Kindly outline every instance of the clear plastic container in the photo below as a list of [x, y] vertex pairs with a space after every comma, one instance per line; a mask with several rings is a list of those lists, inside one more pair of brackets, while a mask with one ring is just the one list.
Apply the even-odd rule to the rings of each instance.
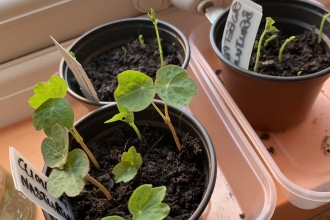
[[0, 220], [32, 220], [34, 216], [34, 211], [35, 205], [25, 196], [20, 192], [16, 190], [11, 174], [0, 165]]
[[[300, 124], [284, 131], [275, 133], [268, 132], [269, 140], [259, 138], [265, 132], [254, 130], [250, 125], [236, 105], [224, 87], [221, 82], [221, 73], [217, 75], [221, 69], [221, 63], [213, 52], [209, 42], [209, 34], [210, 26], [207, 22], [194, 31], [189, 40], [192, 48], [192, 52], [205, 71], [204, 77], [208, 78], [216, 89], [217, 96], [223, 100], [243, 132], [250, 141], [252, 145], [262, 158], [265, 163], [274, 177], [278, 182], [286, 198], [294, 205], [303, 209], [312, 209], [320, 206], [326, 203], [330, 202], [330, 136], [328, 141], [324, 141], [330, 134], [330, 80], [326, 81], [322, 89], [307, 118]], [[269, 152], [270, 149], [274, 150], [273, 153]], [[281, 110], [279, 105], [279, 112]]]
[[276, 189], [272, 178], [246, 138], [223, 102], [217, 94], [215, 89], [209, 79], [205, 77], [205, 72], [192, 52], [189, 66], [187, 70], [192, 78], [197, 82], [198, 89], [197, 96], [193, 98], [188, 110], [200, 121], [208, 132], [211, 138], [215, 148], [217, 159], [217, 182], [210, 203], [200, 219], [202, 220], [235, 219], [244, 219], [243, 216], [247, 219], [270, 219], [275, 209], [276, 203]]

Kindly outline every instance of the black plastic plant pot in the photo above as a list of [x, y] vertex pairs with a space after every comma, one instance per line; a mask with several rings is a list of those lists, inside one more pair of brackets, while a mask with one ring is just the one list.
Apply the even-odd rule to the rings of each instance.
[[[84, 66], [85, 64], [89, 63], [92, 58], [95, 57], [105, 51], [113, 48], [120, 47], [120, 48], [128, 42], [131, 37], [138, 37], [141, 33], [145, 41], [152, 38], [156, 37], [155, 29], [153, 24], [148, 18], [130, 18], [115, 21], [99, 26], [82, 35], [68, 50], [74, 52], [78, 61]], [[190, 57], [190, 49], [187, 38], [185, 36], [181, 31], [169, 23], [159, 20], [158, 23], [159, 34], [164, 44], [171, 45], [174, 47], [177, 52], [181, 67], [186, 68], [188, 65]], [[68, 94], [80, 102], [81, 102], [92, 109], [111, 103], [102, 101], [96, 102], [88, 99], [84, 97], [80, 90], [74, 89], [72, 82], [73, 74], [64, 60], [63, 58], [60, 64], [59, 75], [66, 80], [68, 87]]]
[[[282, 131], [303, 121], [307, 116], [321, 89], [324, 82], [329, 77], [330, 67], [318, 72], [308, 75], [287, 77], [266, 75], [243, 69], [230, 62], [221, 52], [221, 43], [229, 10], [227, 10], [214, 22], [211, 28], [210, 35], [211, 44], [215, 53], [221, 61], [222, 70], [225, 88], [229, 93], [253, 128], [266, 131]], [[300, 34], [307, 30], [311, 30], [313, 25], [315, 25], [315, 32], [319, 34], [319, 27], [323, 16], [330, 11], [320, 5], [307, 0], [279, 0], [273, 1], [261, 0], [254, 1], [263, 7], [263, 18], [259, 28], [264, 28], [265, 24], [265, 17], [272, 17], [275, 21], [274, 26], [289, 36]], [[329, 54], [330, 36], [329, 22], [326, 20], [322, 38], [322, 45]]]
[[[190, 220], [197, 220], [201, 215], [203, 213], [209, 202], [215, 186], [216, 176], [216, 156], [212, 142], [207, 132], [196, 118], [184, 109], [168, 106], [169, 110], [169, 115], [178, 135], [182, 136], [188, 133], [193, 137], [200, 139], [200, 143], [202, 151], [201, 161], [205, 178], [205, 188], [202, 199], [198, 207], [190, 218]], [[117, 130], [118, 126], [124, 126], [125, 122], [116, 122], [109, 124], [103, 123], [114, 115], [118, 113], [117, 105], [114, 103], [99, 108], [85, 116], [77, 122], [75, 123], [75, 127], [83, 138], [87, 146], [91, 143], [100, 139]], [[146, 125], [147, 124], [160, 130], [172, 137], [168, 127], [153, 106], [151, 104], [148, 108], [142, 111], [134, 113], [135, 119], [135, 123], [137, 127]], [[76, 141], [75, 142], [70, 135], [70, 149], [79, 147]], [[154, 100], [155, 104], [161, 109], [164, 109], [164, 102], [159, 100]], [[43, 212], [46, 220], [54, 220], [54, 218], [47, 213]], [[49, 175], [50, 169], [46, 165], [42, 171], [48, 175]]]

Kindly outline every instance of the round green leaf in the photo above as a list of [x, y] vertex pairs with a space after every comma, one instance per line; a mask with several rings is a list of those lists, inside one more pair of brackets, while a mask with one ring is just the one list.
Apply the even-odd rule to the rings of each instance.
[[162, 100], [171, 105], [177, 107], [182, 107], [186, 106], [190, 104], [192, 98], [196, 95], [197, 87], [194, 81], [190, 78], [189, 78], [188, 74], [185, 69], [175, 65], [168, 65], [158, 70], [157, 74], [157, 78], [155, 84], [156, 92]]
[[47, 185], [47, 190], [54, 198], [58, 198], [65, 192], [68, 196], [72, 197], [76, 196], [80, 193], [83, 188], [85, 184], [84, 178], [87, 174], [89, 170], [89, 161], [85, 152], [79, 149], [76, 149], [68, 153], [67, 161], [65, 165], [64, 163], [63, 169], [54, 169], [51, 173], [48, 180]]
[[44, 160], [47, 165], [52, 168], [56, 167], [61, 168], [66, 163], [68, 152], [68, 132], [66, 128], [62, 128], [59, 124], [55, 124], [52, 129], [50, 137], [45, 138], [42, 143], [41, 149], [43, 157]]
[[70, 105], [65, 99], [61, 98], [51, 98], [46, 101], [37, 109], [35, 111], [33, 115], [33, 123], [36, 129], [39, 130], [44, 129], [45, 134], [50, 137], [52, 127], [56, 124], [58, 124], [62, 126], [62, 127], [66, 127], [69, 131], [73, 126], [74, 118], [74, 113]]
[[128, 204], [128, 208], [133, 217], [134, 220], [142, 220], [146, 219], [161, 220], [165, 218], [170, 212], [170, 208], [166, 203], [161, 203], [165, 196], [166, 192], [166, 188], [167, 187], [163, 186], [152, 188], [152, 185], [148, 184], [144, 184], [137, 188], [133, 193], [129, 200]]
[[34, 86], [33, 90], [35, 94], [28, 101], [29, 105], [35, 109], [37, 109], [39, 106], [50, 98], [63, 98], [66, 94], [67, 90], [67, 86], [65, 80], [58, 76], [52, 75], [48, 83], [42, 82], [38, 83]]
[[155, 94], [155, 90], [152, 78], [143, 73], [136, 71], [128, 70], [123, 72], [118, 75], [118, 85], [115, 91], [114, 96], [119, 105], [125, 106], [129, 111], [140, 111], [144, 109], [149, 106], [154, 98]]

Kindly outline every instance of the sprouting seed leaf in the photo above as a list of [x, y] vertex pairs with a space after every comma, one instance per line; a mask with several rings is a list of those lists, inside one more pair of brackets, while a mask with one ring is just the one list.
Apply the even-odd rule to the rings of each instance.
[[127, 182], [134, 178], [136, 174], [138, 169], [142, 164], [142, 158], [140, 154], [136, 152], [136, 150], [134, 146], [133, 146], [129, 148], [128, 152], [123, 153], [121, 158], [121, 162], [116, 165], [113, 170], [113, 172], [115, 175], [115, 182], [117, 183], [123, 181], [123, 182]]
[[73, 58], [76, 60], [76, 56], [75, 56], [74, 52], [70, 51], [67, 53]]
[[266, 17], [266, 21], [265, 30], [267, 32], [271, 32], [269, 33], [274, 32], [278, 32], [278, 29], [274, 26], [272, 25], [276, 22], [270, 17]]
[[59, 124], [55, 124], [51, 130], [51, 134], [50, 137], [45, 138], [42, 143], [41, 149], [43, 157], [44, 160], [47, 165], [52, 168], [56, 167], [58, 168], [62, 168], [65, 163], [66, 163], [67, 159], [69, 145], [68, 142], [68, 132], [66, 128], [62, 128]]
[[117, 121], [123, 121], [129, 123], [129, 124], [134, 122], [134, 113], [128, 110], [125, 106], [120, 106], [122, 105], [117, 104], [117, 107], [119, 111], [119, 113], [115, 115], [110, 119], [106, 121], [105, 122], [105, 123], [109, 123]]
[[193, 79], [191, 79], [185, 69], [181, 67], [174, 65], [168, 65], [161, 68], [157, 71], [157, 78], [155, 82], [156, 92], [162, 100], [171, 105], [177, 107], [182, 107], [186, 106], [190, 104], [192, 98], [196, 95], [197, 87]]
[[33, 89], [35, 95], [32, 96], [28, 101], [29, 105], [33, 108], [36, 109], [42, 104], [46, 101], [51, 98], [63, 98], [66, 94], [67, 90], [67, 86], [65, 80], [58, 76], [53, 75], [50, 79], [49, 83], [44, 82], [40, 82], [35, 85]]
[[59, 198], [63, 193], [71, 197], [77, 196], [83, 188], [85, 184], [84, 178], [87, 174], [89, 170], [89, 161], [87, 156], [84, 151], [79, 149], [75, 149], [68, 153], [67, 162], [64, 164], [63, 169], [53, 169], [49, 177], [47, 184], [47, 189], [50, 194], [55, 198]]
[[33, 123], [37, 131], [38, 130], [44, 129], [45, 134], [50, 137], [52, 127], [56, 124], [58, 124], [62, 126], [62, 127], [66, 127], [69, 131], [73, 126], [74, 118], [74, 113], [70, 105], [65, 99], [61, 98], [51, 98], [46, 101], [39, 107], [36, 109], [33, 115]]
[[152, 188], [152, 185], [148, 184], [144, 184], [146, 185], [142, 185], [135, 190], [129, 200], [128, 204], [128, 208], [130, 212], [133, 216], [133, 220], [143, 220], [147, 219], [160, 220], [164, 219], [170, 212], [170, 208], [166, 203], [161, 203], [165, 196], [166, 192], [166, 187], [164, 186], [156, 187]]
[[155, 95], [155, 90], [152, 78], [143, 73], [136, 71], [128, 70], [123, 72], [118, 75], [118, 85], [115, 91], [114, 96], [119, 105], [125, 106], [129, 111], [140, 111], [144, 109], [150, 105]]
[[101, 219], [102, 220], [125, 220], [125, 219], [119, 216], [108, 216]]

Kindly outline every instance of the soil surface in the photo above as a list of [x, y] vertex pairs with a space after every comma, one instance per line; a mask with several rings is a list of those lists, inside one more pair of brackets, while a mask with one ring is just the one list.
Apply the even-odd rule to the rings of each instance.
[[[157, 71], [160, 67], [160, 59], [157, 39], [145, 39], [145, 49], [142, 49], [139, 40], [133, 37], [127, 44], [122, 47], [108, 50], [95, 57], [87, 64], [83, 66], [83, 67], [96, 91], [100, 101], [114, 101], [113, 93], [117, 87], [117, 75], [126, 70], [136, 70], [145, 73], [154, 79]], [[182, 65], [178, 57], [178, 53], [175, 49], [175, 45], [170, 45], [162, 43], [164, 61], [164, 65], [170, 64], [182, 66]], [[75, 78], [73, 78], [74, 91], [80, 93], [80, 88]]]
[[[315, 34], [313, 26], [312, 31], [308, 31], [296, 36], [295, 40], [288, 43], [283, 53], [283, 58], [280, 64], [278, 60], [278, 56], [280, 48], [285, 40], [290, 37], [280, 32], [271, 34], [269, 33], [265, 36], [264, 40], [269, 38], [273, 34], [277, 35], [276, 39], [272, 41], [266, 47], [262, 47], [259, 65], [258, 72], [262, 74], [276, 76], [297, 76], [306, 75], [318, 72], [327, 68], [330, 66], [330, 56], [324, 51], [324, 43], [319, 44], [317, 43], [318, 35]], [[251, 57], [249, 68], [249, 70], [253, 71], [256, 58], [256, 50], [254, 50]], [[259, 32], [256, 39], [260, 39], [260, 34]]]
[[[85, 187], [79, 196], [74, 198], [74, 211], [76, 220], [98, 220], [105, 216], [114, 215], [118, 215], [126, 219], [132, 219], [127, 207], [128, 200], [134, 190], [139, 186], [143, 184], [152, 184], [153, 187], [160, 186], [166, 186], [167, 190], [165, 198], [163, 202], [168, 204], [171, 209], [169, 216], [165, 219], [170, 220], [174, 219], [179, 220], [189, 219], [189, 218], [198, 206], [202, 198], [204, 190], [205, 176], [202, 171], [201, 158], [201, 148], [198, 140], [188, 136], [182, 138], [182, 144], [183, 148], [179, 153], [171, 135], [167, 137], [154, 128], [147, 126], [139, 128], [144, 138], [143, 144], [136, 137], [136, 135], [131, 127], [124, 125], [124, 127], [94, 143], [88, 145], [101, 166], [101, 171], [96, 170], [91, 162], [91, 166], [90, 175], [103, 184], [111, 194], [114, 199], [112, 201], [108, 201], [102, 192], [92, 184], [87, 182]], [[135, 178], [127, 183], [115, 183], [112, 171], [114, 166], [119, 163], [122, 153], [132, 146], [134, 146], [141, 155], [143, 159], [141, 170], [135, 177]]]

